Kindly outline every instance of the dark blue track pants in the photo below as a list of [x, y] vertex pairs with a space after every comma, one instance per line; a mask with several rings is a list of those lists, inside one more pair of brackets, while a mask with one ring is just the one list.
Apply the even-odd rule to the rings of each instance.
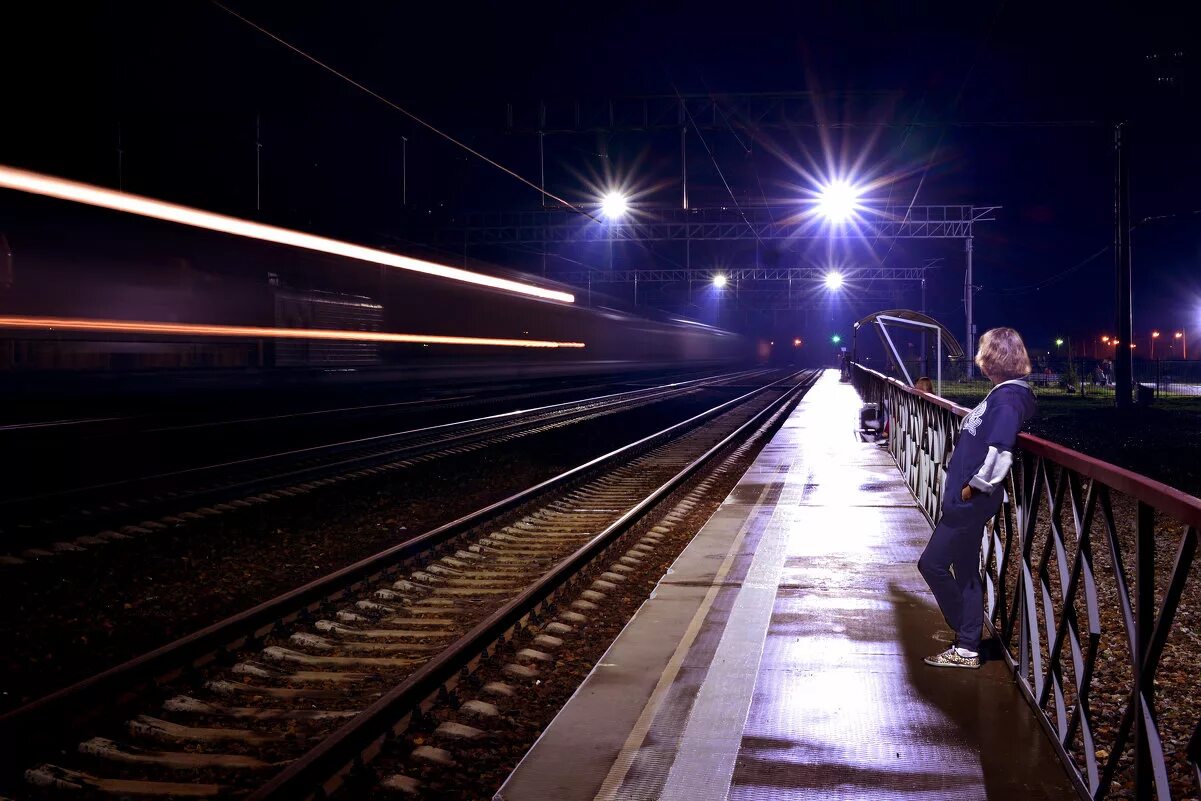
[[944, 505], [943, 514], [918, 562], [918, 568], [932, 591], [948, 625], [958, 634], [958, 647], [979, 652], [984, 616], [982, 586], [978, 569], [984, 524], [997, 512], [1001, 499], [982, 496], [965, 503], [956, 498]]

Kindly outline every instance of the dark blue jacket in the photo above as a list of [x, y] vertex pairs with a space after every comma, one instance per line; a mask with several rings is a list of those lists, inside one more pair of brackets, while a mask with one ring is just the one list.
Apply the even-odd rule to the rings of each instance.
[[1036, 411], [1035, 397], [1028, 384], [1020, 380], [1012, 380], [996, 385], [985, 399], [963, 419], [959, 438], [947, 469], [944, 491], [944, 511], [950, 503], [959, 502], [962, 488], [969, 485], [980, 495], [1001, 497], [996, 491], [1003, 481], [1012, 462], [1012, 453], [1020, 428]]

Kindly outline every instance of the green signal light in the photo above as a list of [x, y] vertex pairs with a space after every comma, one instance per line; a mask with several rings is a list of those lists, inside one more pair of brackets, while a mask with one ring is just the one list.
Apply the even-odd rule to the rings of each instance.
[[834, 334], [831, 338], [832, 343], [837, 344], [841, 342], [841, 336], [837, 334]]

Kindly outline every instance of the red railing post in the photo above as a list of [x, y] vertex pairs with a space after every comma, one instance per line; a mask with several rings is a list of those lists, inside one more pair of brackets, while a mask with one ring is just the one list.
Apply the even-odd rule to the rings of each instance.
[[[1154, 629], [1155, 559], [1154, 526], [1154, 508], [1140, 501], [1137, 505], [1135, 536], [1135, 605], [1134, 614], [1136, 653], [1132, 654], [1134, 702], [1135, 798], [1139, 801], [1148, 801], [1152, 798], [1153, 772], [1147, 722], [1154, 719], [1153, 700], [1154, 696], [1153, 673], [1146, 670], [1145, 662]], [[1162, 797], [1167, 797], [1166, 788], [1161, 788]]]
[[[988, 615], [1019, 688], [1033, 706], [1082, 798], [1101, 801], [1117, 791], [1125, 798], [1167, 800], [1173, 798], [1172, 775], [1183, 756], [1197, 786], [1201, 788], [1201, 723], [1195, 723], [1184, 754], [1179, 753], [1180, 721], [1174, 717], [1159, 721], [1156, 676], [1189, 578], [1201, 530], [1201, 500], [1148, 477], [1037, 437], [1021, 434], [1009, 487], [1010, 498], [993, 524], [1005, 532], [1004, 543], [992, 538], [986, 545], [983, 579], [998, 593]], [[939, 513], [941, 472], [953, 450], [961, 418], [969, 411], [940, 397], [918, 393], [895, 380], [853, 364], [853, 381], [864, 400], [877, 401], [890, 412], [890, 450], [921, 507], [936, 521]], [[1090, 697], [1099, 664], [1113, 660], [1122, 647], [1128, 648], [1132, 675], [1118, 726], [1097, 726]], [[1158, 608], [1156, 604], [1156, 526], [1158, 516], [1182, 526], [1179, 548]], [[1098, 580], [1106, 580], [1119, 623], [1103, 638]], [[1167, 683], [1162, 706], [1174, 713], [1184, 709], [1201, 688], [1195, 685], [1187, 691]], [[1111, 570], [1096, 574], [1093, 562], [1094, 541], [1107, 552]], [[1087, 636], [1080, 625], [1080, 602], [1085, 606]], [[1196, 793], [1176, 787], [1175, 798], [1194, 797]], [[1115, 688], [1102, 686], [1105, 706]], [[1166, 740], [1160, 725], [1169, 725], [1172, 740]], [[1069, 513], [1074, 540], [1062, 518]], [[1156, 382], [1163, 381], [1156, 363]], [[1112, 790], [1120, 775], [1122, 787]]]

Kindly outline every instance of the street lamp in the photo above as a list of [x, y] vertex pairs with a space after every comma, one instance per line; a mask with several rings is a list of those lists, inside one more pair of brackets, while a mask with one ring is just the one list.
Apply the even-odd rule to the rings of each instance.
[[714, 276], [712, 280], [713, 286], [719, 289], [726, 287], [728, 281], [727, 277], [723, 274], [718, 273]]
[[1156, 357], [1154, 356], [1155, 350], [1155, 341], [1161, 336], [1161, 332], [1157, 330], [1153, 330], [1151, 333], [1151, 342], [1150, 357], [1152, 360]]
[[860, 202], [862, 189], [841, 178], [829, 182], [818, 189], [816, 204], [817, 212], [828, 221], [835, 224], [847, 222], [861, 207]]
[[844, 278], [840, 272], [832, 271], [826, 274], [824, 278], [824, 284], [826, 288], [832, 291], [836, 291], [842, 287], [844, 283]]
[[1187, 361], [1187, 337], [1185, 331], [1179, 331], [1174, 334], [1175, 339], [1181, 340], [1182, 348], [1182, 357]]
[[609, 191], [601, 200], [601, 210], [604, 216], [611, 220], [617, 219], [625, 215], [628, 210], [628, 200], [626, 196], [620, 192], [616, 191]]

